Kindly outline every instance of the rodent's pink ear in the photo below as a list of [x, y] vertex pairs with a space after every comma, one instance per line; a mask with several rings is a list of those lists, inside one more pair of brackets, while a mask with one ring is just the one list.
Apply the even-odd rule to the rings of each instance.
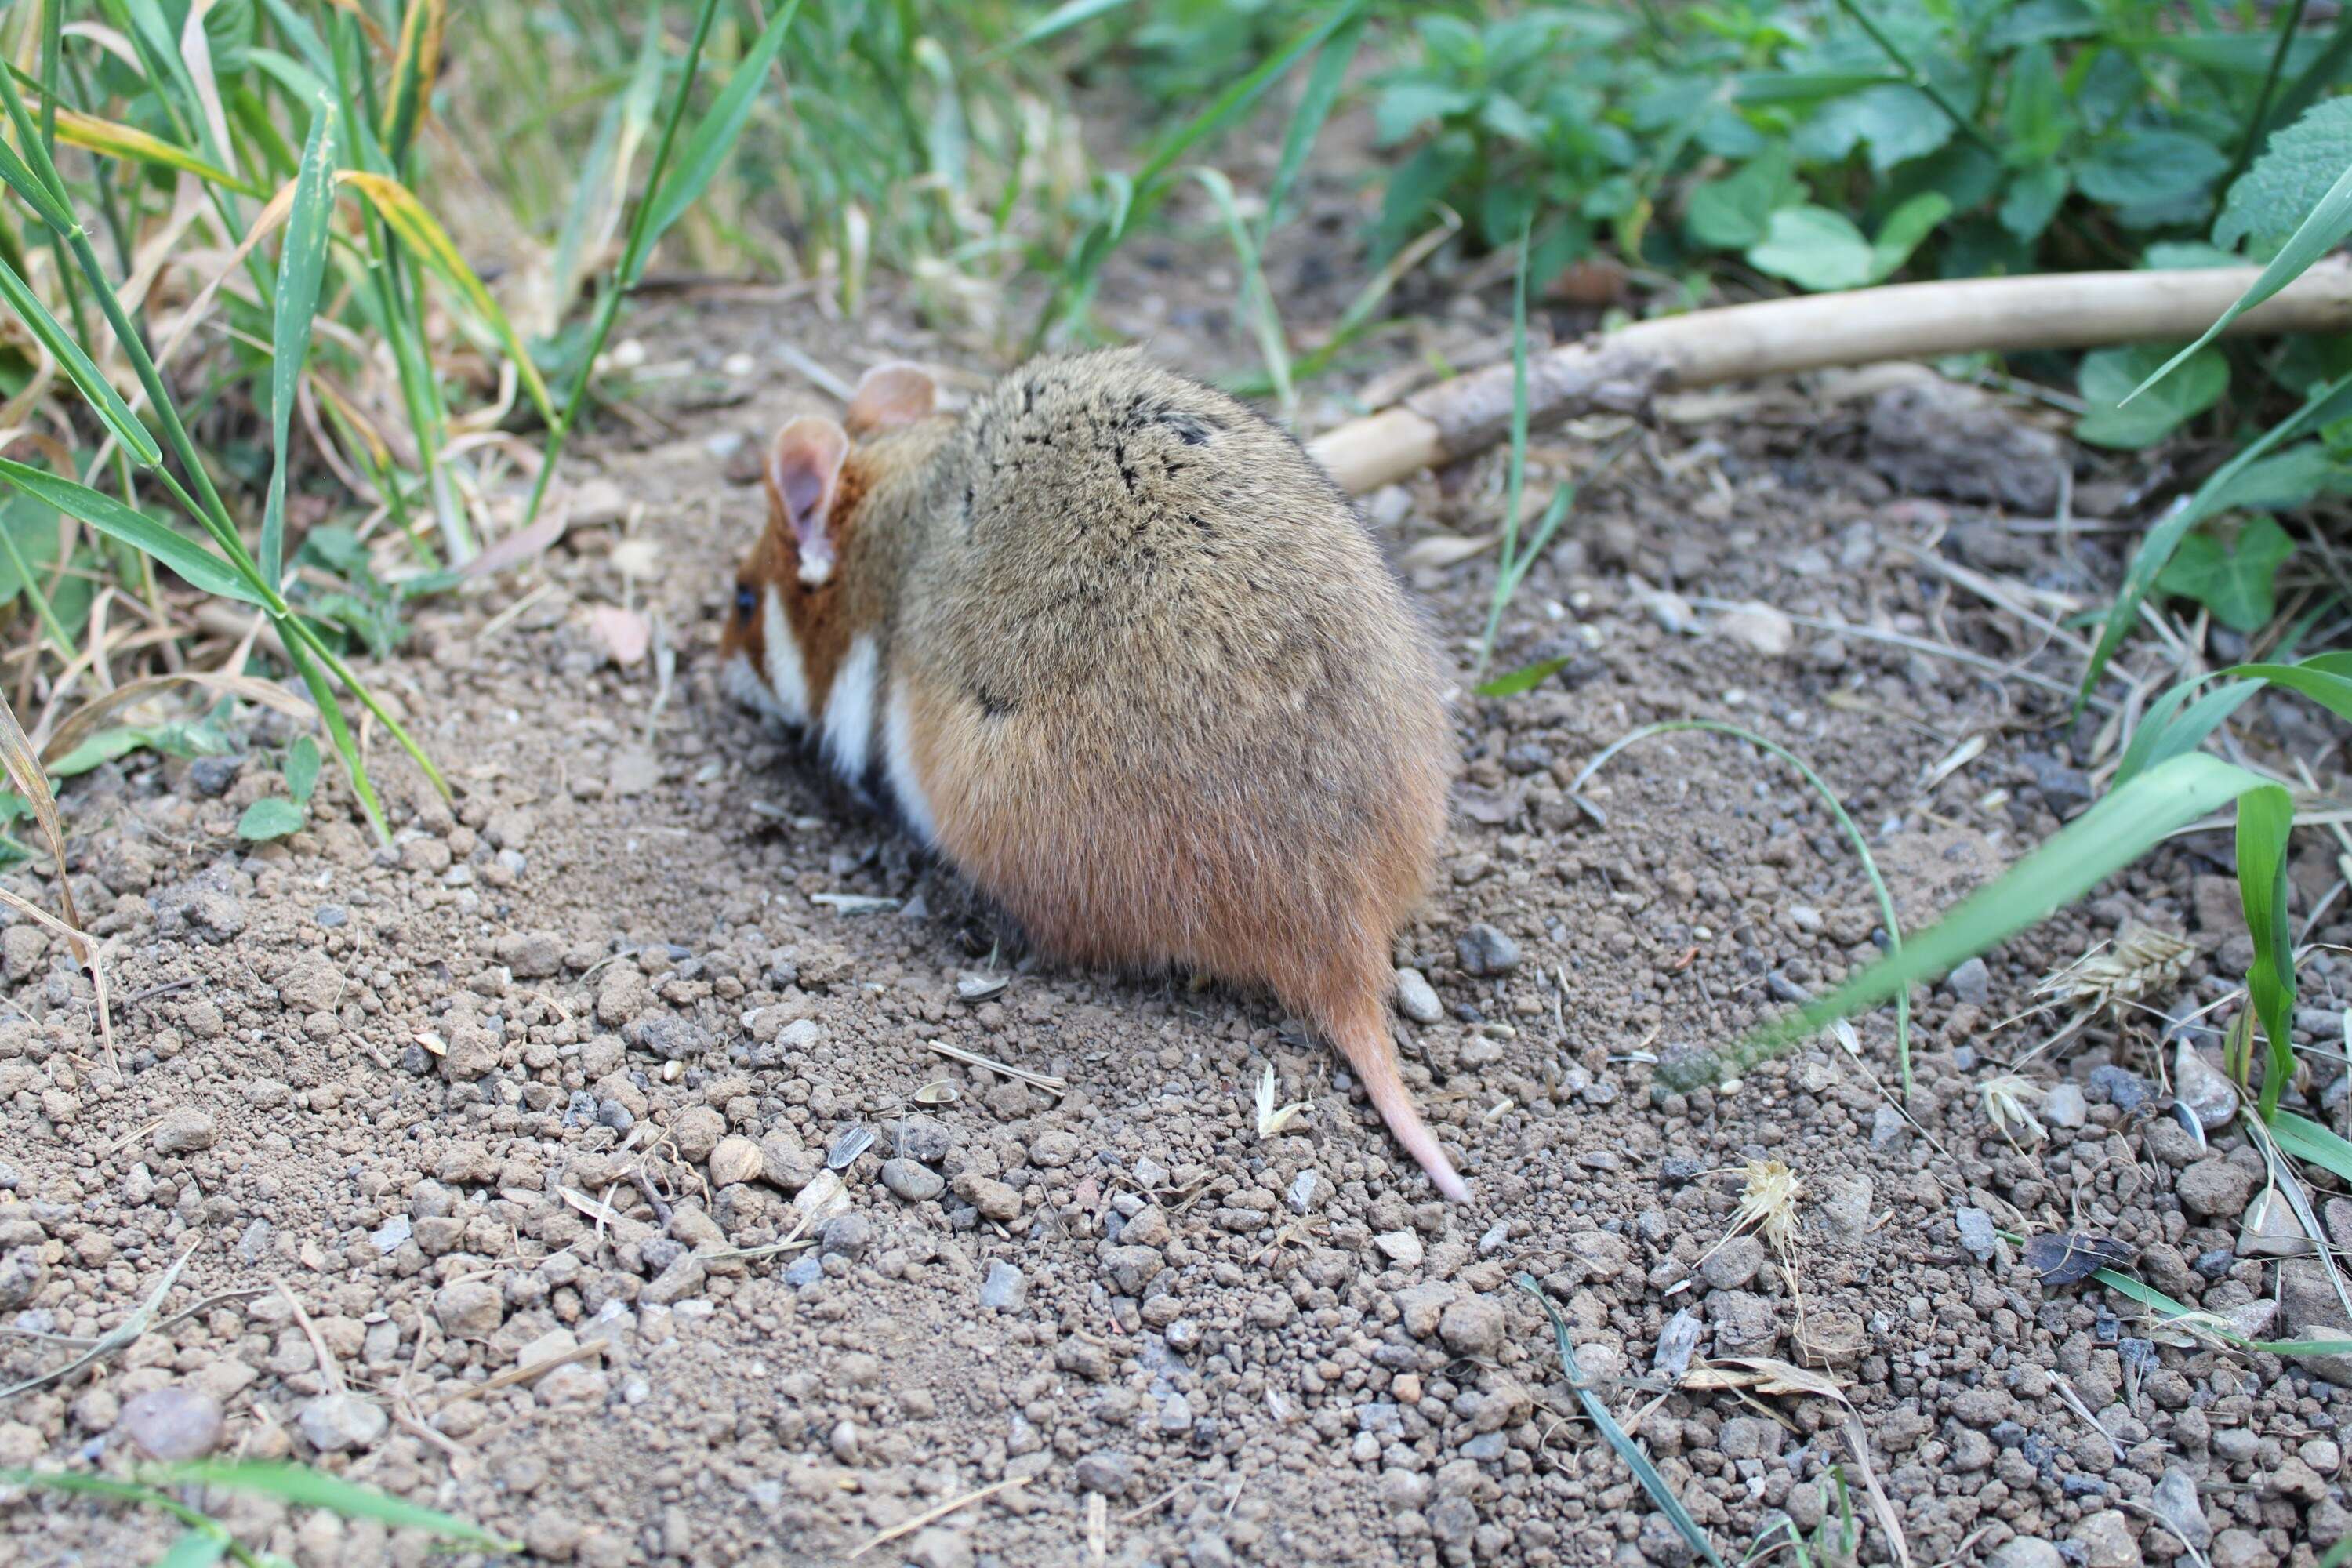
[[938, 384], [929, 372], [911, 363], [895, 362], [873, 367], [862, 376], [845, 416], [845, 424], [850, 433], [859, 435], [929, 417], [935, 408]]
[[839, 477], [849, 448], [848, 437], [840, 424], [821, 416], [803, 416], [781, 427], [772, 444], [765, 479], [775, 518], [789, 529], [798, 557], [798, 579], [812, 586], [829, 581], [837, 558], [829, 521]]

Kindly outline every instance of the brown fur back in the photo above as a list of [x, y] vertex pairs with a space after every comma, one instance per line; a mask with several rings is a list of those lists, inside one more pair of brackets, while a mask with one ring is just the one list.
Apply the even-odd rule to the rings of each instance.
[[1121, 352], [1033, 364], [1007, 378], [965, 416], [941, 453], [965, 487], [934, 486], [909, 562], [890, 667], [915, 703], [916, 766], [930, 795], [941, 847], [1048, 948], [1079, 962], [1132, 965], [1176, 963], [1262, 984], [1326, 1028], [1387, 989], [1390, 940], [1425, 890], [1443, 824], [1451, 751], [1435, 660], [1419, 624], [1346, 500], [1287, 437], [1230, 399]]

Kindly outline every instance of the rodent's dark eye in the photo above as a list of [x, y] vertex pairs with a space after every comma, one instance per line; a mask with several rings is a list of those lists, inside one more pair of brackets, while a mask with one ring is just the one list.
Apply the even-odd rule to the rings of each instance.
[[757, 606], [757, 594], [750, 584], [740, 584], [737, 589], [734, 601], [737, 616], [748, 622]]

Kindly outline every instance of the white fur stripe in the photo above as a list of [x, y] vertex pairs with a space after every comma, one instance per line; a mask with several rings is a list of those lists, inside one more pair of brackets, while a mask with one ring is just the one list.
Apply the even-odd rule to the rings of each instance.
[[902, 682], [892, 682], [885, 710], [883, 762], [887, 782], [910, 830], [926, 847], [936, 843], [936, 827], [931, 809], [916, 771], [912, 752], [910, 701]]
[[809, 719], [809, 697], [803, 663], [787, 618], [780, 592], [771, 587], [765, 596], [763, 632], [766, 671], [774, 703], [770, 710], [791, 724], [805, 725]]
[[855, 637], [826, 695], [822, 718], [822, 741], [824, 752], [845, 782], [862, 787], [872, 755], [879, 668], [877, 648], [870, 634]]

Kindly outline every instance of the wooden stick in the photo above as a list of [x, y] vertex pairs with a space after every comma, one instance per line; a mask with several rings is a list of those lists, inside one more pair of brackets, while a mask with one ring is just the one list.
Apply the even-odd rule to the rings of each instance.
[[[1755, 302], [1645, 321], [1532, 356], [1528, 369], [1530, 428], [1598, 412], [1638, 412], [1660, 394], [1794, 372], [1963, 353], [2084, 348], [2137, 341], [2192, 338], [2217, 319], [2259, 276], [2254, 268], [2063, 274], [1899, 285]], [[1513, 367], [1506, 362], [1426, 389], [1395, 406], [1336, 427], [1312, 442], [1308, 449], [1349, 493], [1361, 494], [1425, 468], [1462, 458], [1506, 438], [1512, 407]], [[2231, 334], [2341, 331], [2352, 327], [2352, 264], [2335, 259], [2315, 268], [2232, 324]]]

